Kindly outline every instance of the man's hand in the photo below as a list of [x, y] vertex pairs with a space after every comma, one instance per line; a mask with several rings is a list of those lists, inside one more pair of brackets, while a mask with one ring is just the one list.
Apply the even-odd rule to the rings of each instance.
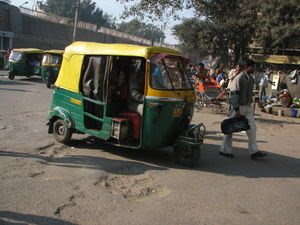
[[236, 118], [240, 118], [241, 116], [240, 111], [235, 111], [235, 116]]

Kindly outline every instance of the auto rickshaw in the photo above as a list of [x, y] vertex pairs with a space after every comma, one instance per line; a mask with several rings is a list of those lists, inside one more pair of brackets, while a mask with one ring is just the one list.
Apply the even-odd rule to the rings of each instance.
[[4, 64], [5, 60], [4, 59], [6, 52], [5, 50], [0, 50], [0, 70], [4, 70], [5, 68], [5, 62]]
[[40, 70], [42, 55], [44, 51], [39, 49], [29, 48], [25, 48], [21, 49], [13, 49], [11, 52], [8, 65], [9, 73], [8, 77], [12, 80], [17, 76], [25, 76], [29, 77], [35, 75], [39, 75], [40, 77]]
[[[53, 133], [54, 137], [58, 142], [65, 143], [69, 142], [73, 133], [85, 133], [96, 137], [111, 145], [135, 149], [156, 149], [168, 146], [173, 146], [177, 160], [188, 167], [196, 164], [200, 156], [200, 146], [203, 141], [205, 130], [204, 124], [190, 124], [193, 115], [195, 98], [194, 89], [187, 76], [185, 69], [186, 58], [177, 51], [169, 48], [140, 46], [127, 44], [107, 44], [87, 42], [75, 42], [65, 49], [62, 65], [57, 79], [55, 83], [49, 115], [48, 132]], [[142, 81], [139, 89], [136, 80]], [[137, 100], [132, 96], [139, 96]], [[138, 95], [140, 89], [142, 93]]]
[[62, 56], [64, 52], [65, 51], [59, 50], [48, 50], [44, 52], [42, 60], [41, 71], [41, 76], [44, 83], [46, 83], [47, 87], [50, 88], [52, 84], [54, 84], [57, 78], [60, 68], [62, 60]]

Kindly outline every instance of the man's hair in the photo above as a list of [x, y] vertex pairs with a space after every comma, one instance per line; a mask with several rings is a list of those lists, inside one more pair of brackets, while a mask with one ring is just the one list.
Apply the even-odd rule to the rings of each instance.
[[254, 64], [256, 63], [252, 60], [247, 60], [245, 64], [247, 69], [249, 67], [256, 65]]
[[199, 66], [204, 67], [205, 67], [204, 63], [198, 63]]

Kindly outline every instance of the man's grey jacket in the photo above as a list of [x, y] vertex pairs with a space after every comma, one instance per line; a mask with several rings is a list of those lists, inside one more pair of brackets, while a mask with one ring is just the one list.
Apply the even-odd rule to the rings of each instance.
[[244, 70], [243, 72], [242, 72], [238, 75], [234, 79], [230, 84], [229, 88], [230, 90], [230, 103], [237, 112], [239, 110], [239, 106], [246, 105], [250, 105], [253, 101], [253, 94], [254, 80], [252, 76], [247, 74]]

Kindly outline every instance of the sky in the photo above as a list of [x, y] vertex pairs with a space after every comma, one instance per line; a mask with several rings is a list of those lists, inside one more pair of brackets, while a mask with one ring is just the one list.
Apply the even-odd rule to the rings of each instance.
[[[117, 19], [117, 23], [124, 21], [119, 19], [124, 7], [124, 5], [120, 3], [115, 0], [94, 0], [99, 8], [100, 8], [105, 12], [110, 15], [111, 15]], [[176, 21], [171, 18], [168, 18], [168, 21], [160, 21], [154, 22], [156, 21], [150, 22], [159, 27], [163, 26], [163, 22], [167, 22], [167, 24], [166, 28], [164, 32], [166, 36], [165, 42], [169, 44], [178, 44], [178, 41], [174, 35], [172, 35], [172, 27], [175, 25], [180, 23], [180, 20], [176, 20]], [[23, 5], [23, 7], [29, 8], [33, 8], [32, 7], [36, 1], [37, 0], [11, 0], [12, 4], [19, 7], [21, 5], [26, 2], [28, 2], [29, 3]], [[178, 15], [182, 18], [188, 18], [192, 17], [194, 11], [190, 10], [184, 10], [180, 12], [178, 12]], [[132, 16], [131, 18], [126, 18], [126, 22], [134, 18]], [[149, 21], [145, 21], [143, 22], [147, 22]]]

